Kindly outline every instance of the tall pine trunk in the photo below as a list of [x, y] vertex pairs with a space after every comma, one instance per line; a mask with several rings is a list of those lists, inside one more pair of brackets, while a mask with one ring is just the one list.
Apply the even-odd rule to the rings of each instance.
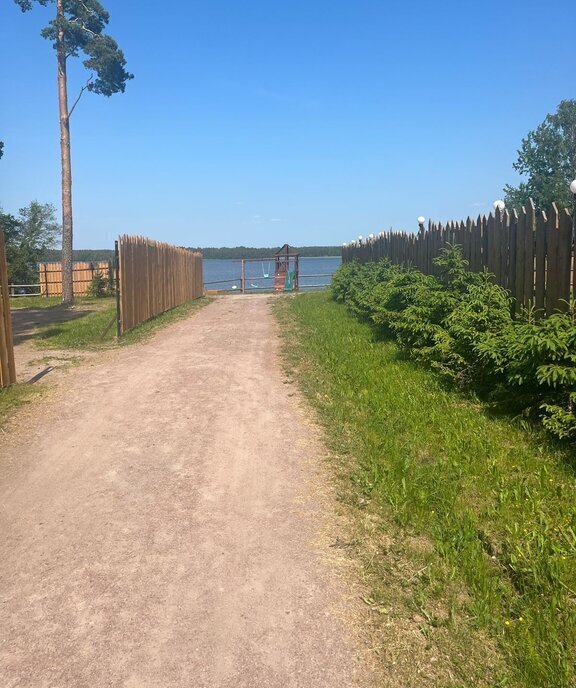
[[[67, 59], [63, 28], [59, 27], [57, 37], [58, 89], [60, 124], [61, 149], [62, 185], [62, 302], [68, 304], [73, 302], [73, 270], [72, 257], [73, 235], [72, 194], [72, 181], [70, 143], [70, 132], [67, 89]], [[59, 21], [64, 18], [63, 0], [57, 0], [57, 17]]]

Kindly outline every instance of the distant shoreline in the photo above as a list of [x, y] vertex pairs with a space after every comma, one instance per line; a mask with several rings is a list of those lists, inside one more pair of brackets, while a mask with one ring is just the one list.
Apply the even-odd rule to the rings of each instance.
[[[223, 260], [248, 258], [265, 259], [272, 259], [274, 253], [278, 251], [280, 247], [266, 247], [262, 248], [238, 246], [239, 247], [207, 247], [203, 248], [197, 247], [187, 247], [191, 250], [198, 251], [203, 254], [204, 259], [219, 259]], [[291, 247], [292, 251], [299, 254], [303, 258], [319, 258], [340, 257], [342, 248], [338, 246], [308, 246], [306, 247]], [[73, 260], [85, 262], [114, 260], [114, 251], [110, 249], [79, 249], [73, 251]], [[61, 250], [49, 250], [42, 257], [40, 262], [59, 262], [61, 258]]]

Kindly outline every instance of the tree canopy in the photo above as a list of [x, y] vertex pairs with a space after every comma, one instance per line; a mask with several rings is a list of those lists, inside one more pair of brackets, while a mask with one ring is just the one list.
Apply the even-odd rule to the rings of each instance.
[[0, 210], [0, 223], [5, 235], [9, 280], [11, 284], [29, 284], [36, 283], [38, 279], [38, 269], [37, 264], [45, 252], [54, 246], [61, 233], [61, 229], [55, 218], [55, 208], [51, 205], [33, 201], [27, 206], [19, 210], [18, 217], [4, 213]]
[[[95, 78], [91, 77], [85, 87], [89, 91], [108, 96], [125, 90], [126, 82], [134, 76], [125, 70], [126, 61], [123, 53], [114, 39], [103, 33], [109, 21], [109, 14], [97, 0], [63, 0], [63, 17], [52, 20], [43, 30], [41, 36], [52, 41], [56, 49], [59, 29], [63, 31], [63, 40], [66, 57], [78, 57], [81, 51], [87, 58], [82, 62], [87, 69], [95, 74]], [[31, 10], [35, 2], [43, 6], [54, 4], [55, 0], [14, 0], [23, 12]]]
[[505, 186], [506, 202], [509, 207], [518, 208], [525, 205], [531, 197], [538, 208], [547, 210], [554, 201], [560, 206], [569, 207], [573, 201], [568, 185], [576, 176], [576, 100], [563, 100], [555, 113], [548, 115], [540, 125], [523, 139], [521, 147], [518, 151], [518, 159], [513, 165], [514, 169], [527, 178], [516, 187], [509, 185]]

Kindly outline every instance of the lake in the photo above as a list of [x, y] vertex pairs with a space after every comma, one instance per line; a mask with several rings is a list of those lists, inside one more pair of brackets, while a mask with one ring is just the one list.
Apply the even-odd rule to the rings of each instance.
[[[300, 289], [315, 289], [330, 285], [332, 275], [341, 263], [341, 257], [312, 258], [300, 257], [299, 262], [299, 281]], [[241, 260], [234, 260], [203, 259], [204, 284], [206, 289], [213, 289], [230, 290], [235, 285], [239, 291], [241, 283]], [[245, 276], [246, 290], [255, 292], [273, 290], [274, 260], [264, 260], [246, 263]]]

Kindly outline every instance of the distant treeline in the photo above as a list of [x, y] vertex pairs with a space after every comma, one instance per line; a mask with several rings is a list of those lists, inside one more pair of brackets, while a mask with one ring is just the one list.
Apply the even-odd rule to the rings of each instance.
[[[83, 250], [73, 250], [73, 261], [84, 262], [114, 261], [114, 250], [108, 249], [85, 249]], [[44, 252], [39, 262], [61, 262], [61, 250], [49, 250]]]
[[[270, 258], [281, 247], [261, 248], [239, 246], [237, 247], [224, 247], [220, 248], [210, 247], [205, 248], [197, 247], [187, 247], [191, 250], [201, 252], [206, 259]], [[84, 249], [73, 251], [73, 260], [85, 262], [114, 260], [114, 251], [109, 249]], [[291, 251], [298, 253], [303, 257], [341, 256], [341, 250], [340, 246], [310, 246], [306, 247], [291, 247]], [[47, 250], [42, 256], [40, 262], [59, 262], [61, 258], [61, 252], [57, 250]]]
[[[223, 247], [219, 248], [211, 247], [188, 247], [192, 250], [201, 252], [206, 259], [227, 259], [250, 258], [269, 258], [282, 247], [257, 248], [255, 247], [237, 246], [238, 247]], [[296, 247], [291, 247], [291, 252], [298, 253], [303, 257], [341, 256], [341, 247], [337, 246], [318, 246]]]

